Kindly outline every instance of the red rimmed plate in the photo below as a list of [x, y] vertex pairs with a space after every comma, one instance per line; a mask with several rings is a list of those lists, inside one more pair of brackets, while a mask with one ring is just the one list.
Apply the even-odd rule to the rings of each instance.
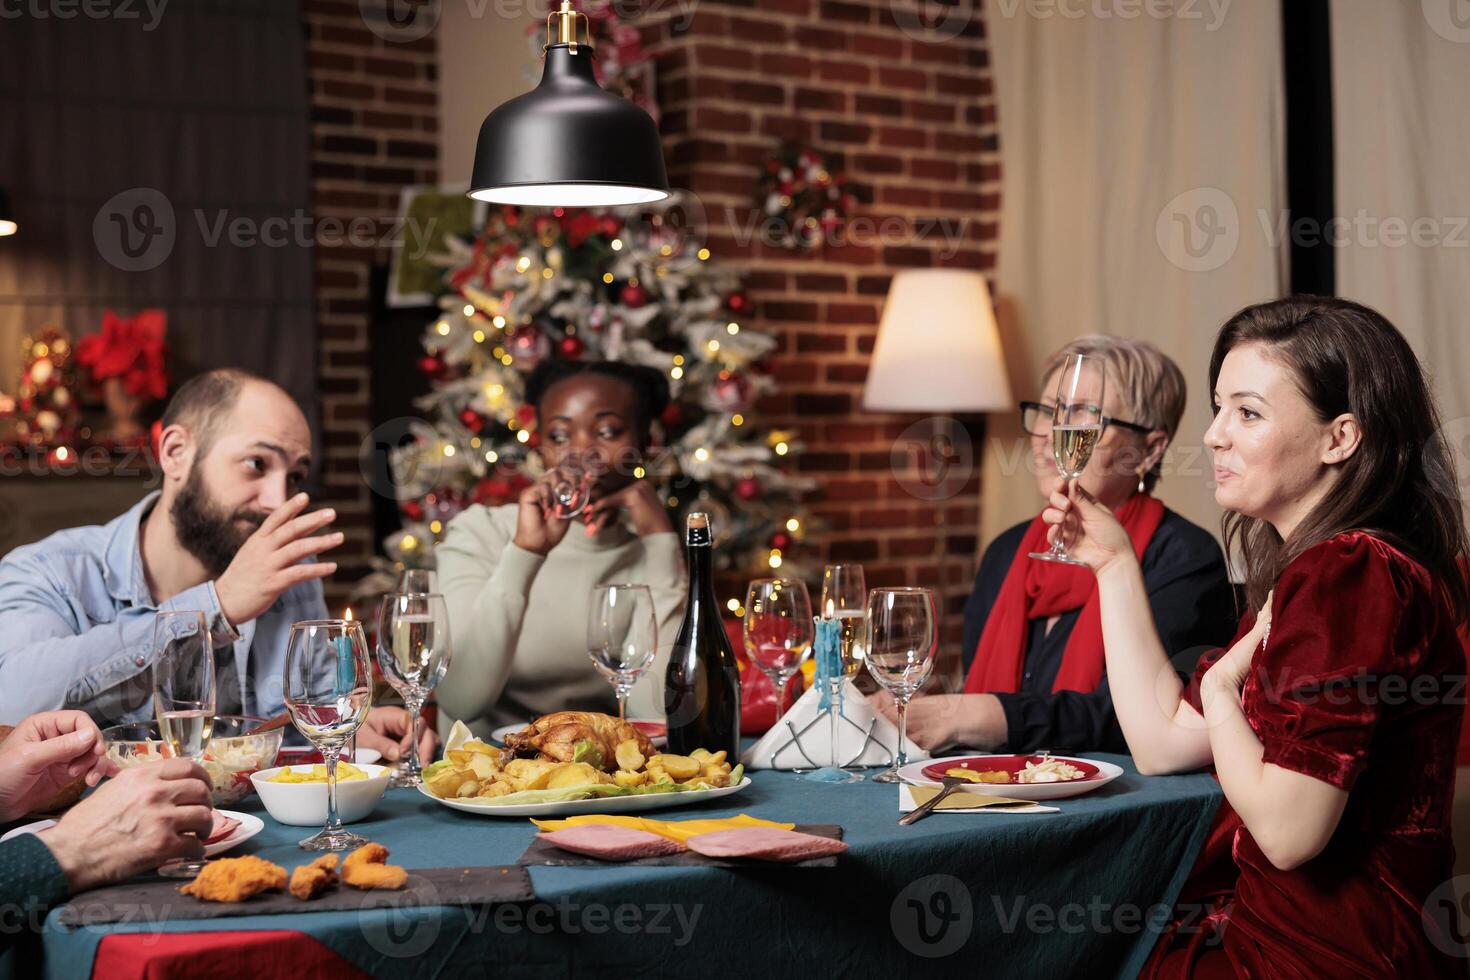
[[[1123, 773], [1121, 768], [1105, 761], [1053, 755], [1052, 759], [1074, 765], [1085, 774], [1079, 779], [1046, 783], [967, 783], [961, 787], [962, 791], [1030, 800], [1060, 799], [1089, 792], [1109, 783]], [[1038, 755], [990, 755], [986, 756], [956, 756], [913, 763], [900, 769], [900, 777], [913, 785], [940, 786], [946, 770], [953, 768], [963, 768], [976, 771], [997, 770], [1006, 771], [1013, 776], [1025, 768], [1027, 762], [1038, 763], [1044, 758]]]

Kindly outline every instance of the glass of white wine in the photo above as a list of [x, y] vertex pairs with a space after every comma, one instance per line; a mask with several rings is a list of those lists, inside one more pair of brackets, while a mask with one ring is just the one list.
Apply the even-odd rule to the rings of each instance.
[[446, 602], [443, 595], [435, 593], [398, 593], [384, 596], [380, 610], [377, 644], [377, 659], [383, 675], [402, 698], [411, 721], [412, 734], [408, 754], [389, 781], [392, 787], [416, 787], [422, 783], [422, 767], [418, 746], [423, 733], [422, 707], [448, 669], [451, 656], [450, 628]]
[[372, 675], [369, 648], [360, 620], [319, 620], [294, 623], [289, 634], [284, 681], [285, 701], [295, 727], [321, 752], [326, 766], [328, 812], [323, 830], [299, 843], [307, 851], [339, 851], [364, 845], [368, 839], [343, 829], [337, 809], [337, 764], [345, 744], [355, 735], [371, 708]]
[[[157, 612], [154, 623], [152, 677], [155, 714], [166, 751], [172, 756], [202, 763], [211, 738], [216, 705], [214, 652], [205, 614], [199, 610]], [[194, 878], [207, 862], [173, 859], [157, 870], [165, 877]]]
[[[1105, 364], [1099, 357], [1070, 353], [1063, 362], [1055, 398], [1051, 431], [1054, 459], [1061, 476], [1070, 483], [1076, 481], [1084, 470], [1103, 432], [1103, 402], [1105, 391]], [[1030, 558], [1074, 565], [1084, 565], [1066, 554], [1061, 525], [1049, 550], [1029, 554]]]
[[934, 593], [928, 588], [879, 588], [870, 592], [865, 623], [865, 666], [874, 679], [895, 698], [899, 723], [898, 748], [891, 768], [873, 777], [874, 782], [901, 783], [899, 770], [907, 764], [906, 715], [908, 703], [931, 675], [938, 647], [939, 623]]
[[[862, 668], [864, 623], [867, 592], [863, 567], [859, 564], [829, 564], [824, 567], [820, 603], [820, 616], [837, 621], [843, 679], [850, 678]], [[829, 737], [831, 745], [830, 768], [842, 769], [839, 752], [841, 740], [838, 714], [835, 708], [829, 715]], [[848, 782], [863, 781], [862, 774], [850, 772]], [[835, 681], [832, 700], [836, 703], [837, 690], [843, 681]]]

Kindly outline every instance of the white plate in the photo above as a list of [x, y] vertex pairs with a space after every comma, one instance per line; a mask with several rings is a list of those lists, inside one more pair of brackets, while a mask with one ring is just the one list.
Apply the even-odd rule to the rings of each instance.
[[[523, 724], [512, 724], [499, 727], [492, 731], [491, 738], [502, 747], [505, 743], [505, 736], [522, 731], [527, 726]], [[660, 735], [649, 735], [650, 741], [655, 748], [662, 749], [667, 746], [667, 737], [665, 733]], [[646, 724], [664, 726], [663, 722], [656, 719], [628, 719], [631, 724]]]
[[[263, 828], [263, 821], [251, 814], [225, 810], [217, 810], [219, 814], [239, 821], [239, 825], [227, 838], [205, 846], [206, 857], [213, 857], [231, 849], [258, 834]], [[56, 825], [56, 820], [45, 819], [13, 829], [0, 838], [0, 843], [22, 834], [39, 833]]]
[[358, 748], [352, 761], [356, 764], [375, 764], [379, 762], [382, 757], [381, 751], [369, 748]]
[[639, 812], [686, 805], [720, 798], [740, 791], [752, 782], [747, 775], [738, 785], [717, 789], [607, 797], [539, 804], [502, 804], [476, 803], [466, 800], [447, 800], [436, 797], [422, 785], [417, 788], [423, 795], [450, 808], [480, 815], [502, 817], [549, 817], [582, 814], [610, 814]]
[[[1050, 757], [1063, 762], [1084, 762], [1099, 769], [1099, 778], [1064, 782], [1042, 783], [967, 783], [959, 787], [961, 791], [1028, 800], [1060, 799], [1085, 794], [1111, 782], [1123, 773], [1121, 767], [1104, 761], [1054, 755]], [[968, 760], [979, 760], [989, 757], [1010, 759], [1013, 755], [991, 756], [970, 754], [918, 761], [902, 767], [899, 771], [900, 778], [915, 786], [941, 786], [942, 782], [925, 777], [923, 770], [933, 765]]]

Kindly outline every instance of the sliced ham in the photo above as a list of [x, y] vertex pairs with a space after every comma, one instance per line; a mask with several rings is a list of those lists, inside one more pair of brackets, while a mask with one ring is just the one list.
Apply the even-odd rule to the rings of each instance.
[[674, 854], [685, 850], [679, 843], [646, 831], [606, 824], [591, 824], [538, 833], [537, 837], [548, 841], [562, 849], [607, 860], [626, 860]]
[[206, 845], [216, 843], [229, 837], [240, 825], [240, 821], [223, 815], [218, 811], [213, 811], [214, 824], [208, 837], [204, 842]]
[[716, 858], [746, 858], [769, 861], [792, 862], [840, 854], [849, 848], [843, 841], [778, 828], [762, 827], [745, 827], [711, 832], [695, 836], [686, 841], [689, 849], [705, 856]]

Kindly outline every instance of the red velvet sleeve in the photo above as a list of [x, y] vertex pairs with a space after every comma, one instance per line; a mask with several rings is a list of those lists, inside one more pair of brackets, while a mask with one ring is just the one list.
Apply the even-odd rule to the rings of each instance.
[[1302, 553], [1285, 568], [1275, 588], [1271, 627], [1265, 650], [1257, 652], [1242, 696], [1246, 715], [1264, 747], [1263, 761], [1317, 778], [1341, 789], [1349, 790], [1364, 766], [1380, 711], [1379, 687], [1390, 674], [1409, 679], [1417, 669], [1417, 648], [1400, 644], [1399, 629], [1402, 611], [1414, 588], [1404, 568], [1409, 561], [1369, 535], [1356, 532], [1337, 536]]
[[1214, 664], [1245, 635], [1255, 626], [1256, 613], [1252, 610], [1247, 610], [1242, 617], [1234, 636], [1226, 646], [1213, 649], [1201, 656], [1189, 682], [1181, 693], [1181, 697], [1202, 715], [1203, 711], [1200, 692], [1200, 685], [1205, 675]]

